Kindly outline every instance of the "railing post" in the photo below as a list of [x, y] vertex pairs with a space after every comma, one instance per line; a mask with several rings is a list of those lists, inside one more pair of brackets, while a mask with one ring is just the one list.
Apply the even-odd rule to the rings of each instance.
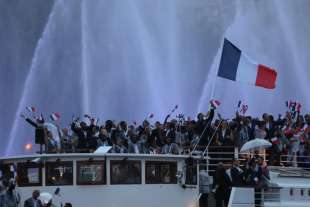
[[238, 147], [234, 147], [234, 157], [235, 159], [239, 159], [239, 152]]
[[207, 167], [207, 172], [209, 175], [209, 155], [208, 157], [209, 153], [209, 149], [207, 149], [206, 153]]
[[261, 193], [261, 206], [263, 207], [264, 205], [264, 199], [265, 201], [264, 196], [265, 189], [262, 188]]

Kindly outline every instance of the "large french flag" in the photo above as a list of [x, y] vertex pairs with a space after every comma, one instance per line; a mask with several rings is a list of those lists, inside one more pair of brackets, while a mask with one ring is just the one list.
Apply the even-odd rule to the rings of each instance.
[[273, 69], [264, 65], [255, 63], [242, 53], [243, 52], [229, 41], [230, 40], [225, 39], [224, 42], [222, 54], [218, 74], [218, 76], [229, 80], [241, 82], [269, 89], [275, 89], [276, 85], [277, 72]]

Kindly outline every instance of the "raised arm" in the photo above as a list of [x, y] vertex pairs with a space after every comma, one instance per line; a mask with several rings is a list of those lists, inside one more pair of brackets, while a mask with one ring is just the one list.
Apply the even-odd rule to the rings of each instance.
[[31, 125], [36, 128], [38, 127], [38, 124], [29, 118], [28, 118], [23, 114], [19, 115], [21, 116], [21, 118], [25, 119], [25, 121], [29, 123]]
[[208, 116], [206, 120], [205, 119], [205, 124], [208, 125], [210, 125], [212, 122], [214, 117], [215, 111], [213, 108], [211, 108], [208, 114]]

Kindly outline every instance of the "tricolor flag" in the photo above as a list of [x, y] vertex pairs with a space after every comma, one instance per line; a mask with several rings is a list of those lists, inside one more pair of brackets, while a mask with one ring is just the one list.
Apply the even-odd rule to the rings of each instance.
[[241, 106], [240, 113], [243, 113], [241, 114], [245, 115], [248, 109], [248, 105], [244, 104]]
[[26, 110], [32, 113], [35, 113], [36, 111], [35, 107], [31, 106], [27, 106], [29, 107], [26, 107]]
[[35, 119], [36, 120], [40, 122], [44, 122], [44, 118], [42, 113], [41, 112], [40, 116], [36, 116], [34, 117]]
[[171, 110], [171, 113], [174, 113], [176, 109], [177, 110], [178, 109], [178, 105], [174, 105], [176, 106]]
[[240, 99], [238, 102], [237, 108], [240, 109], [242, 102]]
[[50, 116], [50, 117], [52, 121], [56, 121], [60, 119], [60, 114], [56, 112], [54, 114], [53, 112]]
[[221, 103], [219, 102], [221, 101], [215, 100], [211, 100], [210, 102], [211, 106], [215, 108], [219, 107]]
[[243, 52], [229, 41], [225, 38], [224, 42], [220, 64], [218, 74], [219, 77], [231, 80], [245, 83], [265, 88], [270, 89], [275, 89], [276, 85], [277, 72], [273, 69], [264, 65], [255, 63], [247, 57], [245, 56]]
[[153, 112], [152, 114], [151, 112], [148, 116], [149, 119], [152, 119], [154, 116]]
[[245, 114], [246, 113], [248, 109], [248, 105], [245, 103], [243, 103], [240, 99], [238, 102], [237, 108], [237, 112], [242, 113], [244, 116]]

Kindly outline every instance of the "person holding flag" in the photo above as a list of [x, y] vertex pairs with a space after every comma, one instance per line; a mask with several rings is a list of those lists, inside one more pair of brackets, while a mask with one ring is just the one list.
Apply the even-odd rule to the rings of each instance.
[[217, 100], [211, 100], [210, 103], [210, 109], [206, 116], [202, 113], [199, 113], [197, 117], [196, 128], [197, 126], [197, 131], [200, 135], [198, 142], [198, 145], [201, 146], [207, 146], [208, 142], [211, 137], [213, 129], [211, 124], [213, 120], [216, 108], [220, 106], [221, 103]]
[[35, 120], [30, 119], [32, 118], [27, 117], [23, 114], [19, 115], [28, 123], [35, 128], [35, 142], [36, 144], [40, 144], [40, 153], [44, 152], [43, 151], [43, 145], [45, 145], [46, 137], [46, 130], [44, 129], [44, 125], [45, 121], [42, 113], [39, 117], [35, 117]]

